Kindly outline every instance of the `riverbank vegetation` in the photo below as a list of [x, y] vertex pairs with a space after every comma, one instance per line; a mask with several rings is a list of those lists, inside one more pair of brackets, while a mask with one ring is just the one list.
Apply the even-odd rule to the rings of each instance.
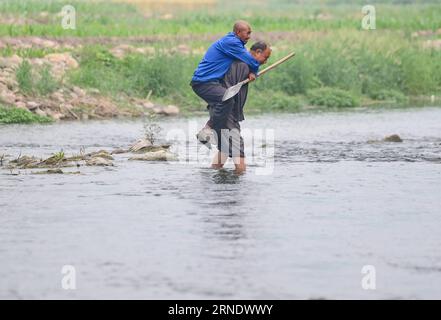
[[[270, 64], [293, 50], [297, 53], [295, 58], [250, 85], [250, 98], [246, 107], [257, 112], [294, 111], [313, 106], [340, 108], [373, 105], [406, 105], [415, 98], [440, 99], [441, 85], [441, 7], [432, 1], [421, 1], [416, 4], [407, 4], [394, 1], [380, 1], [376, 3], [376, 30], [361, 29], [361, 4], [346, 5], [339, 1], [312, 2], [303, 6], [294, 1], [251, 1], [247, 6], [239, 4], [233, 6], [231, 1], [206, 1], [204, 5], [193, 7], [164, 6], [154, 10], [123, 1], [118, 3], [102, 2], [47, 0], [21, 1], [4, 0], [0, 5], [0, 57], [19, 57], [24, 60], [14, 72], [20, 94], [47, 97], [64, 86], [99, 93], [114, 102], [118, 108], [129, 108], [134, 99], [152, 100], [153, 104], [178, 105], [185, 115], [205, 110], [205, 105], [192, 91], [189, 83], [193, 72], [208, 46], [219, 37], [229, 31], [234, 20], [241, 18], [249, 21], [254, 28], [253, 40], [267, 40], [274, 49]], [[78, 67], [69, 69], [61, 78], [51, 76], [51, 65], [42, 65], [34, 70], [26, 61], [41, 59], [48, 55], [67, 52], [78, 62]], [[74, 5], [77, 15], [76, 30], [62, 29], [60, 12], [64, 4]], [[6, 104], [14, 105], [11, 98]], [[2, 87], [8, 88], [7, 80]]]
[[4, 124], [27, 123], [49, 123], [53, 121], [50, 118], [37, 115], [27, 110], [20, 109], [12, 107], [6, 107], [0, 105], [0, 124]]

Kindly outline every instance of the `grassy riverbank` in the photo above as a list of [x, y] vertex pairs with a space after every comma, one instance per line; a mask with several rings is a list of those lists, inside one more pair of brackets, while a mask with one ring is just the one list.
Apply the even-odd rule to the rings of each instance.
[[[130, 108], [132, 98], [149, 99], [155, 103], [178, 105], [184, 114], [204, 110], [204, 105], [191, 90], [189, 83], [192, 73], [210, 43], [230, 30], [233, 21], [240, 18], [250, 21], [255, 32], [254, 39], [268, 40], [275, 49], [270, 63], [292, 51], [298, 54], [293, 60], [252, 84], [247, 109], [257, 111], [293, 111], [312, 106], [339, 108], [373, 104], [394, 105], [406, 105], [412, 97], [430, 97], [440, 100], [441, 84], [441, 25], [441, 7], [435, 4], [393, 5], [386, 1], [376, 5], [376, 30], [361, 30], [361, 5], [337, 5], [313, 3], [305, 7], [289, 1], [252, 1], [245, 5], [232, 5], [231, 1], [219, 3], [207, 1], [205, 6], [192, 7], [160, 6], [154, 10], [128, 3], [46, 0], [20, 1], [4, 0], [0, 5], [0, 57], [20, 56], [25, 59], [15, 72], [16, 80], [20, 79], [26, 59], [41, 58], [51, 53], [69, 52], [80, 65], [70, 70], [60, 79], [32, 88], [29, 83], [18, 82], [19, 89], [23, 94], [47, 97], [57, 88], [76, 86], [85, 90], [96, 90], [121, 107]], [[66, 4], [74, 5], [77, 15], [76, 30], [64, 30], [61, 26], [60, 8]], [[44, 40], [52, 40], [56, 45], [45, 45]]]
[[7, 107], [0, 105], [0, 124], [5, 124], [28, 123], [49, 123], [53, 121], [50, 118], [44, 117], [38, 115], [22, 109]]

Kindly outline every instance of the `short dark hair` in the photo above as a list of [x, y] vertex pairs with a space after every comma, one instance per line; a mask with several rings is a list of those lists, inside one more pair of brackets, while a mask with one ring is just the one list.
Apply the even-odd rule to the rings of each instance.
[[252, 51], [256, 51], [258, 50], [265, 51], [269, 46], [266, 42], [262, 41], [258, 41], [254, 43], [250, 49]]

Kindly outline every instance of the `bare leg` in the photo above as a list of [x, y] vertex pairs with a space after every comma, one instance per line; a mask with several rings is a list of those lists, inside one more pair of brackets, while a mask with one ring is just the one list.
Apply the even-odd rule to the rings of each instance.
[[244, 173], [246, 170], [245, 158], [241, 157], [236, 157], [232, 159], [235, 165], [235, 173], [240, 174]]
[[223, 153], [218, 151], [215, 156], [212, 163], [212, 168], [215, 169], [219, 169], [223, 168], [224, 165], [228, 158], [228, 155], [227, 155]]

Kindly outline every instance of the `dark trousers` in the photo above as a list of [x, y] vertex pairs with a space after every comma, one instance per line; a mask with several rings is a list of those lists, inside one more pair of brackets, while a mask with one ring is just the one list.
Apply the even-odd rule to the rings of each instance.
[[236, 84], [241, 81], [247, 79], [250, 71], [248, 65], [240, 61], [234, 61], [229, 70], [223, 79], [217, 81], [203, 82], [192, 82], [193, 91], [200, 97], [207, 102], [210, 115], [209, 125], [216, 133], [218, 145], [218, 150], [229, 155], [231, 157], [244, 157], [244, 151], [243, 140], [240, 134], [240, 128], [239, 121], [244, 120], [243, 111], [247, 96], [248, 90], [248, 85], [244, 85], [236, 96], [226, 101], [222, 102], [222, 98], [227, 88]]

